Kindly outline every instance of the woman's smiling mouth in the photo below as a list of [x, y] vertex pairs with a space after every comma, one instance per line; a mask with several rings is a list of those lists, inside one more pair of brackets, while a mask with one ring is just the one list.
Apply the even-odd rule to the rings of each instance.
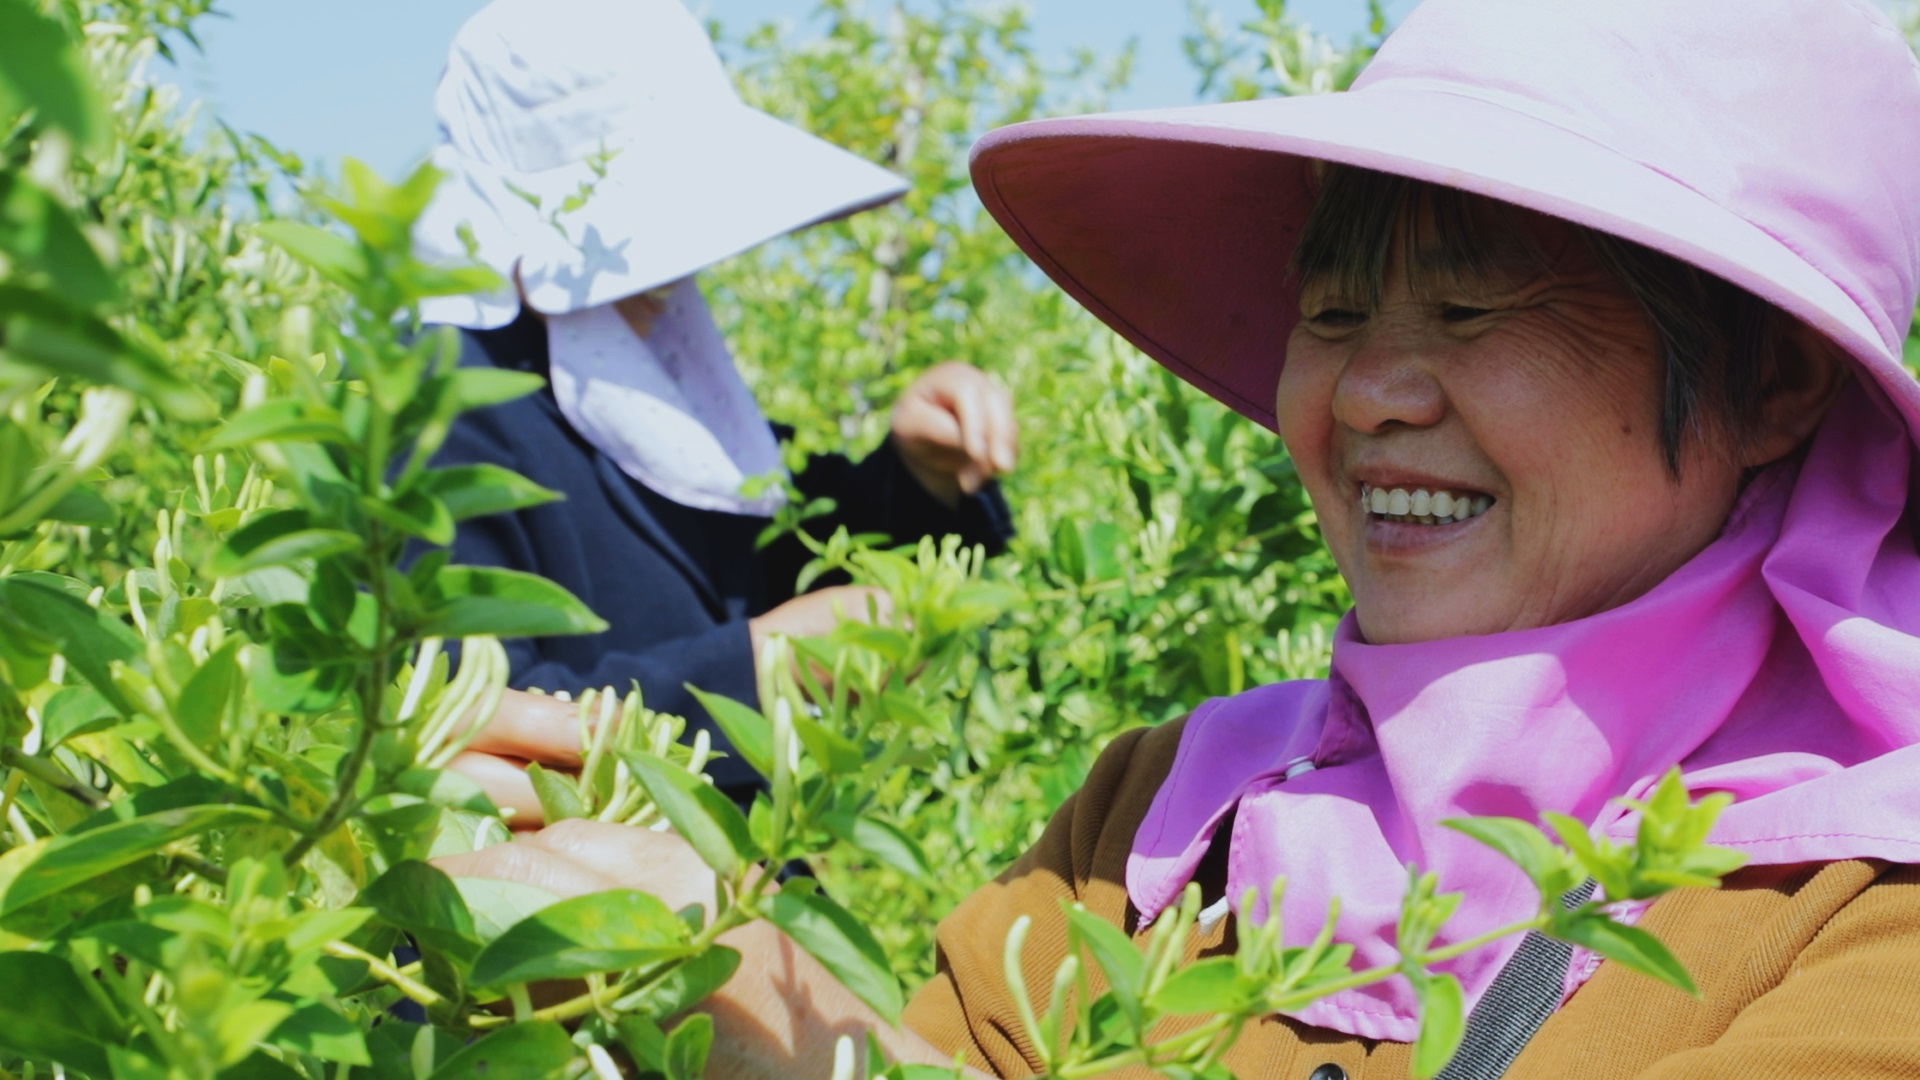
[[1362, 483], [1360, 490], [1360, 507], [1373, 519], [1397, 523], [1424, 525], [1444, 525], [1467, 521], [1484, 513], [1494, 503], [1491, 497], [1481, 493], [1417, 487], [1378, 487]]

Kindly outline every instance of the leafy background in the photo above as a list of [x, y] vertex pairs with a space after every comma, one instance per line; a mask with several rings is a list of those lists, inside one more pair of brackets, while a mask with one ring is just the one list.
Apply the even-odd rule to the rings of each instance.
[[[402, 997], [449, 1006], [473, 1000], [478, 934], [497, 942], [525, 899], [446, 895], [415, 859], [499, 835], [483, 799], [441, 774], [455, 702], [484, 698], [500, 675], [450, 674], [423, 639], [470, 636], [468, 658], [486, 656], [486, 635], [591, 625], [591, 616], [533, 585], [393, 566], [404, 537], [442, 544], [452, 516], [539, 497], [503, 479], [389, 470], [461, 408], [527, 388], [467, 385], [438, 365], [433, 336], [408, 344], [391, 327], [413, 298], [461, 284], [408, 262], [403, 227], [423, 188], [350, 170], [334, 181], [262, 139], [198, 123], [193, 105], [148, 74], [156, 54], [191, 49], [207, 0], [0, 0], [0, 820], [0, 1012], [37, 1019], [0, 1032], [0, 1061], [57, 1060], [94, 1077], [472, 1075], [459, 1037], [371, 1022]], [[1277, 440], [1163, 373], [1044, 282], [984, 214], [965, 180], [966, 149], [983, 130], [1025, 118], [1097, 108], [1126, 78], [1126, 59], [1083, 56], [1066, 72], [1042, 64], [1019, 11], [943, 4], [882, 9], [826, 0], [821, 34], [798, 41], [769, 26], [724, 43], [747, 99], [913, 179], [902, 203], [766, 246], [707, 274], [710, 296], [769, 414], [794, 428], [793, 453], [877, 444], [891, 399], [927, 365], [960, 357], [1012, 387], [1023, 426], [1022, 468], [1006, 482], [1021, 532], [1011, 551], [984, 571], [953, 550], [896, 560], [835, 547], [830, 557], [911, 597], [916, 634], [836, 644], [875, 673], [871, 697], [834, 713], [855, 722], [852, 762], [808, 773], [833, 809], [802, 842], [830, 896], [878, 941], [840, 939], [844, 968], [886, 1000], [885, 963], [911, 987], [931, 969], [933, 920], [1024, 849], [1116, 731], [1177, 716], [1207, 697], [1324, 671], [1330, 627], [1347, 600]], [[1196, 6], [1186, 52], [1207, 94], [1224, 99], [1344, 86], [1386, 28], [1337, 44], [1294, 25], [1280, 0], [1216, 14]], [[671, 747], [672, 719], [633, 714], [631, 737], [553, 795], [613, 821], [711, 811], [675, 779], [699, 751]], [[576, 1060], [560, 1029], [523, 1023], [477, 1043]], [[113, 1018], [145, 1009], [178, 1039], [118, 1044]], [[681, 1024], [660, 1070], [697, 1075], [693, 1029]], [[720, 815], [712, 844], [786, 850]], [[411, 972], [381, 959], [403, 927], [429, 955]], [[807, 733], [809, 761], [846, 757], [842, 743]], [[627, 942], [623, 968], [660, 954], [661, 942]], [[473, 1034], [471, 1016], [436, 1013], [441, 1030]], [[673, 949], [714, 928], [682, 931], [655, 920]], [[619, 1042], [643, 1058], [650, 1038], [622, 1030]]]

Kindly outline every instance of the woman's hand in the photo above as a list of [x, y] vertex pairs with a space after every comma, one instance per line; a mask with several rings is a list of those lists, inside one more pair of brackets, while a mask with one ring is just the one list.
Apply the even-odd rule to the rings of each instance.
[[506, 690], [494, 714], [450, 767], [478, 783], [499, 809], [512, 812], [508, 822], [516, 829], [538, 828], [543, 822], [543, 812], [524, 769], [529, 762], [536, 762], [547, 768], [577, 769], [581, 762], [577, 704], [517, 690]]
[[956, 360], [929, 368], [906, 392], [894, 406], [891, 421], [892, 436], [905, 466], [921, 486], [950, 507], [957, 506], [961, 496], [976, 493], [989, 479], [1014, 469], [1018, 450], [1018, 428], [1010, 392], [976, 368]]
[[789, 637], [816, 637], [828, 634], [843, 620], [885, 624], [891, 623], [891, 597], [883, 590], [873, 586], [842, 585], [823, 588], [796, 597], [749, 621], [751, 647], [756, 658], [760, 656], [767, 637], [776, 633]]
[[[874, 1031], [893, 1060], [950, 1067], [951, 1059], [911, 1032], [886, 1025], [806, 953], [770, 924], [757, 920], [721, 936], [720, 941], [742, 953], [736, 976], [699, 1006], [714, 1019], [716, 1029], [708, 1075], [753, 1079], [825, 1076], [830, 1071], [835, 1041], [844, 1034], [863, 1047], [865, 1032]], [[716, 876], [682, 839], [670, 833], [575, 819], [482, 851], [441, 857], [432, 861], [450, 875], [499, 879], [529, 884], [566, 898], [617, 888], [637, 889], [655, 895], [674, 911], [698, 903], [712, 916]]]

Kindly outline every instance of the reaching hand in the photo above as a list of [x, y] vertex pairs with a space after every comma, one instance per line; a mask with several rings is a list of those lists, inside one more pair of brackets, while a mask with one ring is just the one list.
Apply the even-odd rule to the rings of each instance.
[[1010, 392], [976, 368], [956, 360], [931, 367], [896, 402], [891, 418], [892, 437], [905, 465], [920, 485], [949, 506], [957, 505], [962, 494], [973, 495], [990, 479], [1015, 468], [1019, 433]]
[[843, 618], [863, 622], [889, 622], [891, 615], [891, 599], [885, 591], [871, 586], [842, 585], [824, 588], [796, 597], [749, 621], [750, 639], [755, 657], [760, 655], [768, 635], [777, 633], [790, 637], [811, 637], [824, 635], [832, 631]]
[[[891, 1059], [950, 1069], [952, 1058], [911, 1032], [886, 1025], [820, 965], [768, 922], [756, 920], [722, 935], [719, 941], [742, 954], [736, 975], [699, 1006], [715, 1023], [715, 1036], [706, 1074], [749, 1080], [779, 1080], [800, 1075], [818, 1075], [819, 1062], [832, 1060], [838, 1037], [872, 1031]], [[529, 884], [566, 898], [617, 888], [637, 889], [653, 894], [675, 911], [697, 903], [712, 917], [717, 878], [686, 842], [673, 834], [577, 819], [476, 852], [439, 857], [432, 861], [450, 875], [500, 879]], [[966, 1069], [969, 1078], [985, 1075]]]
[[524, 770], [529, 761], [551, 768], [576, 769], [581, 764], [577, 704], [551, 697], [507, 689], [491, 719], [449, 767], [477, 782], [498, 807], [512, 811], [510, 822], [515, 829], [538, 828], [543, 822], [542, 809]]

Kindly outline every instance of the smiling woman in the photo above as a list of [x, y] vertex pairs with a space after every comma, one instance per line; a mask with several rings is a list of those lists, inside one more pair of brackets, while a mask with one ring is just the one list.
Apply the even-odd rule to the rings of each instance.
[[1331, 166], [1293, 256], [1301, 308], [1274, 408], [1284, 440], [1314, 501], [1329, 546], [1353, 592], [1359, 629], [1372, 644], [1390, 644], [1552, 625], [1620, 606], [1656, 585], [1715, 538], [1751, 470], [1783, 457], [1815, 428], [1842, 381], [1844, 365], [1819, 338], [1753, 295], [1643, 246], [1484, 198], [1379, 172]]

